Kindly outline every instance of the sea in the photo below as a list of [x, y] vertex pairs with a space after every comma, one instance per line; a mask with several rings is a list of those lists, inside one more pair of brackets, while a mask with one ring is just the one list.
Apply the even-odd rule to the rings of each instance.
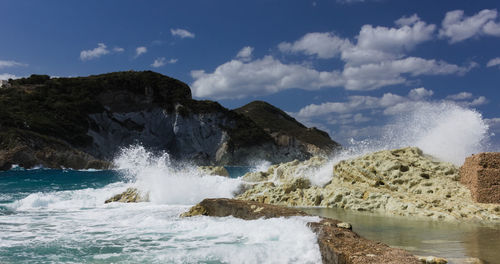
[[[67, 168], [53, 169], [38, 167], [26, 169], [15, 166], [9, 171], [0, 172], [0, 263], [321, 263], [321, 257], [315, 234], [306, 226], [307, 222], [320, 221], [318, 216], [267, 219], [243, 220], [230, 217], [210, 217], [202, 216], [183, 218], [178, 216], [205, 198], [232, 198], [242, 185], [241, 175], [249, 171], [265, 171], [271, 164], [266, 161], [255, 161], [253, 166], [229, 167], [230, 177], [205, 175], [192, 164], [173, 162], [167, 153], [151, 153], [139, 144], [120, 149], [114, 161], [116, 170], [75, 170]], [[457, 104], [429, 104], [394, 123], [381, 138], [362, 141], [354, 141], [323, 168], [306, 176], [315, 184], [320, 185], [334, 177], [330, 167], [337, 161], [378, 150], [409, 146], [418, 146], [426, 153], [456, 164], [461, 164], [466, 156], [487, 149], [488, 126], [479, 112]], [[390, 233], [391, 227], [384, 226], [385, 232], [376, 237], [369, 234], [378, 228], [364, 221], [358, 221], [359, 226], [353, 225], [362, 234], [364, 229], [369, 238], [418, 252], [422, 249], [422, 241], [417, 239], [413, 244], [398, 244], [398, 239], [386, 240]], [[107, 199], [129, 188], [134, 187], [149, 193], [150, 202], [132, 203], [103, 203]], [[499, 240], [491, 236], [499, 233], [499, 227], [487, 227], [494, 230], [477, 239]], [[395, 233], [403, 233], [405, 223], [412, 222], [396, 220]], [[460, 249], [451, 256], [476, 256]], [[324, 211], [310, 210], [312, 214], [332, 216]], [[467, 243], [454, 237], [451, 244]], [[424, 225], [417, 233], [427, 232], [429, 225]], [[451, 241], [443, 238], [429, 240]], [[339, 216], [350, 213], [342, 212]]]

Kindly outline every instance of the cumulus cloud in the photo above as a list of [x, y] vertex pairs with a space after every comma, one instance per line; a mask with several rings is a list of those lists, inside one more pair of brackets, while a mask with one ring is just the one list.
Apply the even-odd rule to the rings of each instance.
[[483, 105], [488, 103], [488, 101], [485, 96], [479, 96], [479, 97], [475, 99], [471, 102], [468, 104], [471, 106], [478, 106]]
[[356, 67], [346, 67], [342, 74], [345, 80], [345, 88], [349, 90], [371, 90], [386, 86], [405, 83], [406, 79], [404, 75], [414, 76], [429, 75], [464, 74], [472, 68], [470, 67], [463, 67], [456, 65], [447, 63], [443, 61], [429, 60], [416, 57], [409, 57], [404, 59], [384, 61], [379, 63], [364, 64]]
[[411, 50], [417, 45], [421, 43], [432, 39], [436, 26], [420, 20], [421, 19], [415, 14], [409, 17], [403, 17], [395, 21], [396, 27], [388, 27], [367, 25], [363, 25], [357, 37], [357, 44], [352, 44], [350, 40], [340, 37], [332, 33], [319, 33], [321, 32], [308, 33], [298, 40], [292, 43], [287, 42], [283, 42], [278, 45], [279, 50], [283, 52], [294, 53], [302, 53], [308, 55], [314, 55], [322, 59], [334, 58], [340, 54], [342, 59], [349, 65], [359, 65], [372, 62], [379, 62], [385, 60], [394, 59], [402, 57], [403, 52]]
[[28, 65], [26, 64], [10, 60], [0, 60], [0, 69], [4, 68], [13, 67], [24, 67]]
[[142, 55], [143, 54], [147, 53], [148, 49], [147, 51], [147, 47], [143, 46], [140, 46], [136, 48], [136, 52], [135, 56], [136, 58]]
[[107, 46], [103, 43], [98, 43], [97, 47], [93, 49], [89, 50], [84, 50], [80, 52], [80, 59], [83, 61], [89, 60], [96, 59], [102, 56], [110, 53], [110, 52], [107, 48]]
[[319, 58], [323, 59], [327, 59], [332, 58], [338, 55], [343, 50], [352, 45], [349, 40], [340, 38], [332, 33], [322, 33], [316, 32], [314, 33], [308, 33], [298, 40], [293, 43], [285, 42], [280, 43], [278, 47], [280, 51], [285, 52], [294, 53], [298, 53], [300, 52], [309, 55], [315, 55]]
[[395, 24], [401, 27], [404, 26], [410, 26], [420, 21], [420, 17], [416, 14], [411, 15], [413, 16], [407, 16], [409, 17], [404, 16], [399, 19], [395, 21]]
[[419, 87], [421, 88], [416, 88], [411, 90], [408, 95], [408, 97], [412, 100], [417, 100], [415, 101], [421, 100], [428, 97], [430, 97], [435, 93], [431, 90], [428, 90], [423, 87]]
[[149, 66], [156, 68], [164, 66], [167, 64], [174, 64], [179, 60], [177, 59], [171, 59], [167, 61], [165, 57], [159, 57], [154, 60], [154, 62]]
[[271, 56], [265, 56], [264, 58], [246, 62], [238, 60], [232, 60], [217, 67], [213, 73], [207, 73], [202, 70], [192, 71], [191, 75], [195, 80], [192, 85], [192, 89], [195, 96], [200, 97], [210, 97], [219, 99], [236, 98], [269, 94], [292, 88], [299, 88], [309, 90], [315, 90], [325, 87], [330, 87], [341, 86], [343, 83], [337, 71], [329, 72], [319, 71], [303, 65], [295, 64], [285, 64]]
[[[363, 25], [359, 33], [352, 41], [338, 36], [330, 32], [319, 32], [307, 33], [297, 40], [292, 42], [283, 42], [278, 45], [278, 49], [283, 53], [303, 54], [320, 59], [340, 58], [344, 63], [343, 69], [328, 71], [319, 71], [310, 66], [293, 63], [286, 64], [272, 56], [266, 56], [260, 59], [251, 59], [253, 48], [245, 47], [236, 55], [236, 59], [226, 62], [218, 66], [212, 73], [202, 70], [196, 70], [191, 72], [194, 81], [192, 85], [195, 96], [223, 99], [263, 95], [274, 93], [287, 89], [296, 88], [307, 90], [313, 90], [325, 87], [343, 87], [348, 90], [366, 91], [392, 85], [407, 84], [415, 77], [427, 75], [459, 75], [464, 74], [478, 65], [474, 62], [466, 66], [461, 66], [434, 59], [427, 59], [416, 57], [409, 57], [407, 53], [423, 42], [429, 41], [435, 36], [436, 26], [422, 21], [417, 14], [396, 19], [394, 27]], [[414, 94], [414, 98], [424, 95]]]
[[466, 92], [461, 92], [459, 93], [447, 96], [446, 99], [451, 100], [464, 100], [469, 99], [473, 97], [472, 93]]
[[254, 48], [249, 46], [245, 46], [237, 53], [236, 58], [237, 58], [243, 61], [247, 61], [251, 60], [252, 55]]
[[367, 25], [363, 25], [357, 37], [357, 43], [342, 51], [342, 59], [349, 65], [359, 65], [367, 63], [378, 62], [385, 60], [401, 58], [404, 54], [404, 52], [412, 50], [416, 45], [432, 39], [436, 26], [432, 24], [428, 24], [420, 19], [417, 15], [412, 15], [414, 16], [401, 18], [395, 21], [396, 27], [388, 27]]
[[488, 60], [487, 67], [493, 67], [499, 65], [500, 65], [500, 57], [496, 57], [498, 58], [494, 58], [489, 61]]
[[[473, 94], [469, 92], [460, 92], [460, 93], [449, 95], [444, 99], [447, 100], [455, 101], [457, 104], [465, 106], [478, 106], [486, 104], [489, 102], [485, 96], [478, 96], [474, 98]], [[465, 101], [467, 100], [473, 100], [471, 101]]]
[[352, 113], [363, 110], [370, 109], [375, 109], [386, 108], [400, 103], [410, 101], [407, 97], [402, 96], [391, 93], [385, 93], [382, 97], [364, 96], [349, 96], [347, 102], [328, 102], [320, 104], [311, 104], [300, 109], [296, 114], [297, 117], [302, 118], [308, 118], [326, 115], [333, 113]]
[[182, 38], [195, 38], [195, 34], [184, 29], [176, 28], [178, 29], [172, 29], [170, 30], [172, 35], [175, 36]]
[[496, 9], [485, 9], [472, 16], [468, 17], [464, 16], [464, 10], [456, 10], [447, 12], [442, 22], [442, 27], [439, 32], [439, 36], [442, 38], [448, 38], [450, 43], [455, 43], [463, 41], [467, 39], [484, 35], [500, 36], [500, 24], [494, 21], [497, 19], [498, 13]]
[[120, 47], [114, 47], [113, 50], [113, 52], [118, 53], [124, 52], [125, 49]]

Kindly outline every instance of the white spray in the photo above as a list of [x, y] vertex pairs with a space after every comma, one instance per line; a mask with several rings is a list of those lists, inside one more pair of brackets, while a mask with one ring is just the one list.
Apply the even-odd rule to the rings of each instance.
[[123, 148], [118, 156], [114, 161], [118, 168], [128, 180], [133, 181], [135, 186], [140, 190], [144, 192], [148, 192], [151, 202], [156, 203], [169, 204], [188, 205], [197, 203], [206, 198], [227, 198], [232, 197], [234, 192], [237, 190], [241, 182], [237, 179], [232, 179], [219, 176], [211, 176], [202, 174], [195, 166], [178, 164], [174, 165], [170, 160], [168, 154], [155, 155], [147, 151], [143, 146], [132, 146], [127, 148]]

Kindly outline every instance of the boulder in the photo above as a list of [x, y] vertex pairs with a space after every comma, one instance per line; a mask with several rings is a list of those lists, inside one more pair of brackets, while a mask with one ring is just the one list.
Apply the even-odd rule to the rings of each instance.
[[210, 175], [214, 175], [219, 176], [229, 177], [229, 173], [225, 167], [221, 166], [200, 166], [199, 165], [198, 170], [204, 174]]
[[500, 152], [491, 152], [489, 153], [481, 153], [468, 157], [460, 169], [460, 182], [469, 188], [473, 198], [476, 202], [483, 203], [500, 203]]
[[[334, 219], [322, 218], [319, 222], [311, 222], [307, 224], [312, 231], [316, 233], [323, 263], [352, 264], [377, 263], [398, 263], [417, 264], [421, 262], [418, 259], [405, 250], [392, 248], [382, 243], [368, 240], [360, 236], [348, 228], [346, 224]], [[301, 216], [308, 216], [305, 212], [292, 208], [285, 207], [254, 202], [229, 199], [206, 199], [201, 202], [182, 215], [184, 217], [189, 217], [199, 215], [222, 217], [231, 216], [247, 220], [262, 218]]]
[[420, 263], [429, 264], [444, 264], [448, 263], [448, 259], [447, 261], [446, 259], [433, 256], [417, 256], [417, 258], [422, 262]]
[[105, 201], [105, 205], [107, 203], [115, 202], [130, 203], [145, 202], [149, 201], [149, 194], [147, 194], [143, 195], [137, 188], [127, 188], [127, 190], [110, 198]]

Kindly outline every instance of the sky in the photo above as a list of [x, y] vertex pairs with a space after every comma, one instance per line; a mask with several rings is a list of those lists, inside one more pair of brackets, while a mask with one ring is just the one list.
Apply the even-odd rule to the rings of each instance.
[[264, 100], [282, 109], [308, 126], [315, 126], [328, 132], [333, 139], [342, 143], [380, 136], [386, 126], [403, 113], [422, 107], [427, 103], [453, 104], [479, 112], [489, 127], [488, 133], [495, 145], [500, 143], [500, 1], [476, 0], [284, 0], [240, 1], [228, 0], [142, 1], [138, 0], [78, 1], [1, 0], [2, 20], [0, 27], [0, 79], [25, 77], [35, 73], [60, 77], [83, 76], [126, 70], [152, 70], [180, 80], [190, 85], [194, 98], [215, 100], [231, 110], [254, 100]]

